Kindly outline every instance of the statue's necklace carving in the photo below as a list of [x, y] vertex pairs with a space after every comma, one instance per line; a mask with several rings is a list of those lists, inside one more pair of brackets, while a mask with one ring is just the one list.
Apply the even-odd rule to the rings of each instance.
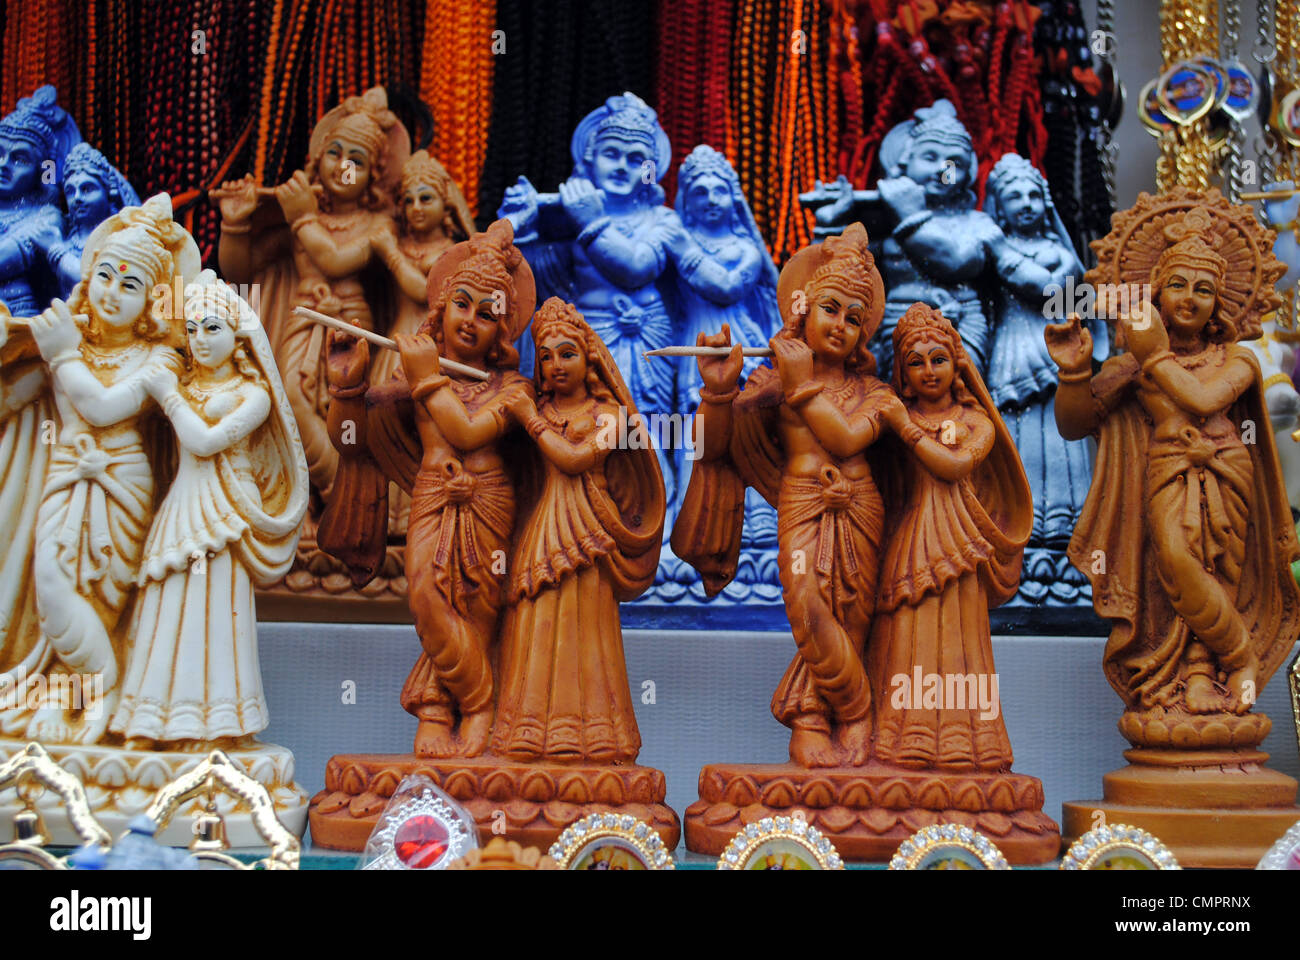
[[123, 347], [107, 350], [83, 342], [82, 355], [86, 362], [98, 369], [117, 368], [136, 358], [150, 349], [150, 345], [133, 342]]
[[216, 395], [227, 391], [237, 386], [242, 381], [242, 377], [235, 375], [214, 385], [202, 386], [192, 380], [183, 384], [183, 389], [186, 396], [199, 403], [204, 403]]
[[589, 396], [586, 401], [575, 407], [561, 410], [555, 406], [553, 402], [542, 407], [539, 411], [547, 421], [559, 429], [562, 434], [566, 434], [570, 423], [581, 416], [590, 414], [596, 408], [596, 399]]

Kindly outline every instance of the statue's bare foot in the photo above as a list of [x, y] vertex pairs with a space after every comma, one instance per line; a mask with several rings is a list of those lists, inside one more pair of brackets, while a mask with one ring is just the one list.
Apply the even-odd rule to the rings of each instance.
[[1213, 679], [1208, 676], [1197, 674], [1188, 678], [1186, 683], [1185, 700], [1188, 711], [1195, 714], [1203, 714], [1217, 712], [1221, 706], [1221, 698], [1215, 689]]
[[491, 735], [493, 715], [491, 709], [487, 708], [474, 713], [467, 714], [462, 717], [459, 728], [460, 752], [462, 756], [469, 757], [477, 756], [483, 753], [487, 747]]
[[804, 767], [835, 767], [841, 764], [840, 753], [827, 731], [796, 724], [792, 732], [789, 748], [790, 757], [793, 762]]
[[415, 753], [422, 757], [443, 758], [453, 757], [459, 755], [459, 748], [449, 722], [426, 720], [421, 719], [418, 724], [414, 746]]
[[841, 763], [847, 766], [860, 766], [866, 763], [869, 755], [872, 729], [871, 717], [869, 713], [861, 719], [841, 724], [836, 731], [835, 738], [839, 751]]
[[69, 715], [61, 709], [54, 707], [40, 707], [32, 718], [27, 727], [25, 738], [48, 744], [64, 744], [76, 742], [76, 728]]
[[1258, 658], [1252, 655], [1243, 667], [1229, 673], [1226, 683], [1232, 699], [1232, 709], [1237, 714], [1244, 714], [1249, 711], [1258, 698], [1256, 679], [1258, 664]]
[[81, 712], [80, 719], [74, 734], [78, 744], [97, 744], [106, 734], [108, 725], [116, 710], [120, 696], [117, 688], [105, 692], [101, 697], [91, 699]]

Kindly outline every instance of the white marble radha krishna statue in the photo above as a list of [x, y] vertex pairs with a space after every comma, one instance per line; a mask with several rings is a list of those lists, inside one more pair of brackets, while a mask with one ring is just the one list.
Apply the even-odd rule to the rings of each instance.
[[[291, 752], [253, 739], [269, 723], [257, 653], [253, 587], [282, 577], [292, 561], [308, 499], [307, 466], [296, 426], [262, 326], [249, 305], [201, 265], [194, 239], [172, 219], [171, 199], [163, 193], [107, 219], [87, 240], [80, 281], [66, 304], [59, 300], [28, 324], [34, 350], [0, 352], [0, 381], [8, 391], [10, 377], [45, 378], [39, 386], [53, 398], [43, 478], [30, 469], [4, 471], [0, 502], [18, 495], [9, 486], [36, 481], [41, 497], [29, 530], [9, 531], [32, 545], [30, 564], [4, 562], [0, 619], [0, 736], [0, 761], [36, 739], [86, 784], [96, 818], [114, 832], [147, 807], [155, 791], [219, 747], [271, 792], [278, 815], [289, 829], [302, 832], [306, 795], [294, 782]], [[228, 835], [235, 846], [261, 842], [248, 815], [226, 816]], [[180, 817], [163, 840], [184, 842], [186, 825]], [[16, 808], [0, 805], [0, 822]], [[37, 374], [26, 369], [38, 350]], [[27, 416], [25, 407], [0, 417]]]

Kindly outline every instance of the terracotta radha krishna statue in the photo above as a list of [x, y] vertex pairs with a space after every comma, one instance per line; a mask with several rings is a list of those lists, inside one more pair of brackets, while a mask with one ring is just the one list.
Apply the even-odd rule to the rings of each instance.
[[[1029, 488], [1010, 437], [953, 324], [931, 305], [916, 302], [900, 316], [891, 338], [894, 391], [875, 377], [869, 343], [885, 312], [884, 289], [861, 224], [853, 224], [840, 236], [799, 252], [781, 272], [779, 302], [792, 306], [782, 331], [770, 341], [777, 369], [755, 371], [742, 392], [734, 386], [742, 361], [739, 350], [698, 360], [705, 385], [695, 427], [700, 453], [673, 535], [674, 550], [700, 570], [711, 589], [719, 589], [734, 573], [744, 487], [753, 484], [777, 507], [780, 570], [788, 619], [799, 651], [773, 697], [773, 713], [792, 728], [789, 764], [710, 764], [700, 773], [700, 800], [685, 813], [688, 848], [717, 854], [758, 808], [777, 813], [801, 808], [847, 859], [887, 859], [918, 826], [951, 820], [996, 832], [1000, 848], [1019, 863], [1042, 863], [1056, 854], [1060, 835], [1042, 811], [1042, 784], [1011, 772], [1011, 751], [994, 686], [991, 701], [899, 696], [918, 671], [941, 690], [995, 679], [987, 608], [1014, 595], [1033, 514]], [[700, 346], [725, 347], [729, 334], [700, 337]]]
[[[618, 450], [619, 417], [637, 431], [636, 407], [611, 356], [574, 306], [552, 298], [538, 312], [532, 328], [538, 359], [533, 381], [520, 375], [514, 342], [531, 316], [535, 295], [532, 272], [514, 244], [510, 221], [498, 220], [483, 233], [455, 246], [435, 263], [428, 280], [430, 315], [418, 334], [396, 336], [402, 362], [398, 376], [380, 386], [366, 379], [368, 348], [341, 335], [331, 338], [331, 429], [341, 455], [337, 499], [321, 522], [330, 542], [355, 546], [338, 554], [364, 579], [368, 543], [388, 519], [381, 488], [368, 488], [353, 463], [367, 458], [412, 495], [406, 561], [410, 603], [423, 651], [401, 692], [402, 705], [419, 719], [412, 755], [336, 755], [326, 770], [326, 789], [314, 799], [311, 816], [315, 842], [343, 849], [362, 848], [384, 803], [379, 791], [418, 768], [466, 805], [486, 837], [494, 828], [496, 810], [507, 803], [509, 836], [522, 843], [549, 844], [591, 804], [649, 819], [667, 847], [675, 845], [681, 827], [666, 805], [663, 774], [634, 764], [640, 745], [624, 661], [618, 607], [654, 580], [666, 498], [656, 455], [643, 433], [640, 447]], [[356, 425], [355, 443], [345, 443], [345, 421]]]

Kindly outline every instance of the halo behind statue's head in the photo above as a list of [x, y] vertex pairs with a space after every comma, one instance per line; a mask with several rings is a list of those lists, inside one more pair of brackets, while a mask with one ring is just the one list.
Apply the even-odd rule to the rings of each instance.
[[961, 147], [966, 153], [966, 187], [973, 190], [978, 174], [978, 159], [969, 133], [957, 116], [956, 109], [950, 101], [941, 98], [928, 107], [918, 108], [912, 118], [893, 127], [883, 140], [880, 149], [880, 162], [886, 176], [893, 177], [903, 175], [915, 143], [928, 139], [948, 145]]
[[40, 86], [30, 97], [20, 98], [13, 112], [0, 119], [0, 138], [19, 140], [33, 147], [39, 161], [53, 160], [55, 165], [54, 178], [45, 177], [43, 169], [34, 191], [44, 203], [56, 202], [64, 174], [65, 157], [82, 138], [72, 117], [57, 104], [57, 93], [53, 85]]
[[[1217, 308], [1223, 327], [1234, 329], [1237, 341], [1259, 337], [1263, 317], [1277, 309], [1282, 301], [1274, 286], [1287, 268], [1273, 254], [1274, 233], [1260, 224], [1249, 206], [1231, 204], [1216, 188], [1202, 192], [1179, 186], [1161, 195], [1141, 194], [1133, 208], [1114, 214], [1111, 233], [1091, 244], [1097, 255], [1097, 264], [1084, 278], [1094, 288], [1109, 284], [1126, 289], [1156, 287], [1151, 292], [1153, 299], [1172, 262], [1194, 262], [1221, 275]], [[1190, 243], [1196, 237], [1202, 245]]]
[[376, 186], [386, 196], [396, 195], [404, 168], [411, 154], [409, 132], [388, 107], [387, 97], [383, 87], [375, 86], [361, 96], [350, 97], [324, 115], [313, 130], [308, 148], [309, 165], [313, 170], [331, 138], [340, 136], [364, 146], [382, 167]]
[[536, 288], [533, 274], [527, 261], [513, 244], [513, 227], [507, 219], [499, 219], [491, 224], [487, 230], [455, 245], [435, 261], [428, 276], [426, 287], [429, 309], [434, 309], [446, 296], [450, 281], [460, 278], [484, 290], [502, 290], [505, 294], [510, 325], [510, 343], [516, 341], [529, 322], [536, 304]]
[[666, 133], [658, 122], [656, 112], [634, 93], [626, 92], [606, 99], [605, 104], [588, 114], [578, 125], [571, 140], [571, 155], [574, 161], [575, 173], [584, 175], [594, 156], [594, 147], [600, 137], [608, 135], [644, 143], [651, 152], [655, 168], [653, 172], [655, 184], [668, 172], [671, 161], [671, 144]]
[[412, 155], [402, 169], [399, 185], [399, 210], [402, 206], [402, 198], [408, 190], [420, 185], [430, 185], [443, 200], [446, 212], [455, 232], [466, 238], [475, 234], [474, 219], [460, 187], [443, 165], [423, 148]]

